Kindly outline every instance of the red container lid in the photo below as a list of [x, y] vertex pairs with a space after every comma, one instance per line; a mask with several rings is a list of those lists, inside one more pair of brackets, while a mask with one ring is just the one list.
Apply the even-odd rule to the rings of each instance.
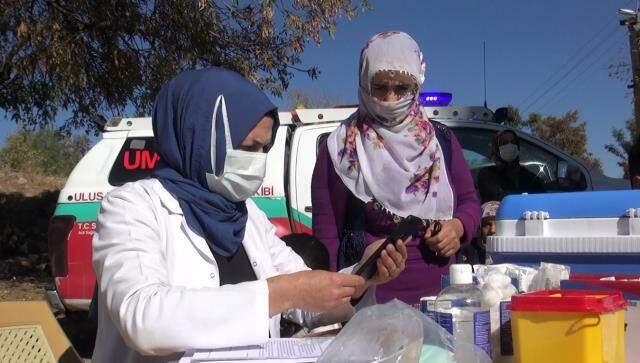
[[518, 295], [514, 295], [511, 299], [511, 311], [544, 312], [584, 312], [603, 313], [615, 311], [625, 308], [628, 304], [620, 292], [614, 291], [572, 290], [545, 290]]
[[[640, 281], [638, 281], [640, 275], [614, 275], [592, 274], [571, 274], [570, 280], [584, 282], [590, 285], [603, 287], [606, 289], [621, 291], [623, 294], [640, 295]], [[602, 280], [600, 278], [614, 276], [616, 280]]]

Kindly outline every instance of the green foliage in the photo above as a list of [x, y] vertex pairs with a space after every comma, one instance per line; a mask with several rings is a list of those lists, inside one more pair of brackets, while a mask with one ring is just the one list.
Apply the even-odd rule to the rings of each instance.
[[628, 156], [632, 146], [633, 140], [636, 140], [638, 136], [638, 131], [634, 119], [632, 118], [625, 121], [625, 130], [616, 128], [612, 128], [612, 136], [615, 143], [606, 144], [605, 149], [618, 158], [617, 165], [623, 169], [623, 178], [629, 178]]
[[515, 128], [521, 128], [523, 127], [525, 123], [521, 116], [519, 109], [514, 106], [511, 105], [507, 106], [507, 116], [505, 121], [505, 125]]
[[557, 147], [567, 153], [586, 162], [590, 165], [598, 170], [602, 170], [602, 163], [587, 147], [587, 135], [585, 122], [580, 122], [580, 113], [576, 110], [571, 110], [560, 116], [543, 116], [538, 113], [531, 113], [523, 124], [535, 136]]
[[50, 129], [39, 129], [34, 131], [20, 130], [8, 136], [4, 146], [0, 151], [0, 166], [11, 169], [15, 171], [30, 172], [53, 176], [67, 176], [89, 148], [89, 138], [84, 134], [73, 136], [64, 136]]
[[301, 108], [329, 108], [338, 106], [342, 103], [339, 97], [330, 95], [326, 93], [321, 93], [310, 91], [306, 91], [299, 89], [292, 89], [287, 92], [287, 98], [286, 109], [291, 110]]
[[220, 65], [237, 71], [275, 95], [281, 95], [296, 72], [303, 72], [314, 78], [321, 72], [315, 67], [303, 69], [296, 66], [305, 47], [311, 42], [320, 44], [323, 32], [333, 36], [339, 20], [357, 15], [358, 11], [369, 7], [366, 0], [295, 0], [291, 1], [257, 0], [250, 1], [180, 0], [121, 0], [99, 1], [69, 0], [3, 0], [0, 15], [0, 106], [13, 120], [28, 125], [50, 125], [63, 112], [71, 115], [65, 122], [66, 129], [93, 128], [92, 121], [98, 114], [107, 118], [120, 115], [133, 108], [138, 115], [149, 114], [155, 96], [164, 82], [180, 71]]

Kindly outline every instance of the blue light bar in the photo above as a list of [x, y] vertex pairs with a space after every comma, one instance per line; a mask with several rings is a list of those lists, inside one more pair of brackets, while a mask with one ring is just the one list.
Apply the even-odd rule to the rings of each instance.
[[419, 98], [418, 99], [420, 103], [424, 106], [428, 106], [432, 107], [437, 106], [448, 106], [452, 99], [452, 94], [443, 92], [424, 92], [419, 94]]

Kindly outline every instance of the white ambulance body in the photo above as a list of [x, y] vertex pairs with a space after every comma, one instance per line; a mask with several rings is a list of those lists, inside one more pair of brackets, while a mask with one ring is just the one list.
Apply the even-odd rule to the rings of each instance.
[[[91, 242], [101, 201], [110, 190], [125, 183], [150, 176], [159, 158], [155, 150], [150, 118], [116, 118], [108, 122], [99, 141], [74, 168], [59, 196], [57, 207], [49, 227], [49, 253], [56, 286], [46, 291], [54, 309], [87, 310], [94, 289], [95, 275], [91, 263]], [[275, 136], [274, 145], [268, 154], [266, 179], [253, 199], [276, 226], [278, 235], [303, 232], [311, 233], [311, 180], [319, 146], [330, 132], [343, 120], [354, 112], [356, 108], [333, 108], [329, 109], [304, 109], [279, 113], [280, 125]], [[475, 177], [479, 168], [490, 165], [489, 146], [495, 133], [507, 127], [493, 122], [493, 113], [484, 107], [424, 107], [430, 118], [442, 122], [451, 128], [461, 143], [465, 157]], [[582, 174], [583, 188], [590, 189], [606, 178], [590, 169], [586, 165], [548, 144], [525, 133], [518, 132], [522, 139], [521, 162], [547, 181], [554, 181], [570, 165], [576, 166]]]

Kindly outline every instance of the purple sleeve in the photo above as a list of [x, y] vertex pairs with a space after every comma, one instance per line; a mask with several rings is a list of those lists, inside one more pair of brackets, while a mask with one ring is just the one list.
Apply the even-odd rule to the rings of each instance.
[[461, 240], [462, 243], [467, 243], [475, 236], [479, 226], [481, 217], [480, 204], [476, 192], [470, 170], [463, 156], [462, 149], [455, 135], [451, 131], [451, 162], [452, 170], [449, 170], [456, 199], [456, 207], [453, 216], [461, 221], [464, 227], [464, 234]]
[[332, 271], [337, 271], [337, 259], [340, 240], [340, 232], [342, 231], [345, 215], [348, 191], [337, 174], [330, 159], [326, 142], [320, 147], [313, 174], [311, 186], [312, 206], [312, 226], [314, 236], [321, 240], [328, 250], [330, 258], [330, 267]]

